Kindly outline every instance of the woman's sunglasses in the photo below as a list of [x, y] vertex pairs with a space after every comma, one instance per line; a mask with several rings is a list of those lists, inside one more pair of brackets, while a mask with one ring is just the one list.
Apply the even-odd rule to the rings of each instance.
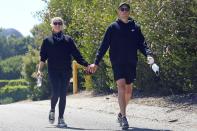
[[121, 6], [120, 11], [124, 12], [124, 11], [128, 12], [130, 9], [129, 8], [125, 8], [122, 7]]
[[62, 22], [53, 22], [54, 25], [62, 25]]

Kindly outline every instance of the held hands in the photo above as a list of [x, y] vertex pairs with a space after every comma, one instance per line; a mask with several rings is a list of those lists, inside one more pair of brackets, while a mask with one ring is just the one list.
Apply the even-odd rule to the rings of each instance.
[[95, 73], [98, 67], [96, 64], [91, 64], [89, 68], [89, 70], [91, 73]]
[[154, 58], [151, 56], [147, 56], [147, 62], [150, 66], [151, 65], [154, 63]]
[[87, 74], [91, 74], [95, 73], [98, 67], [96, 64], [93, 64], [89, 65], [89, 66], [85, 68], [85, 73]]

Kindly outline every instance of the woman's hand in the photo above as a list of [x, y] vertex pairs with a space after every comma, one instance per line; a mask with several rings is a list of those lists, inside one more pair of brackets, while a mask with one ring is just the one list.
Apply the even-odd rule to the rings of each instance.
[[95, 73], [98, 68], [98, 65], [94, 64], [91, 64], [89, 67], [89, 72], [91, 73]]
[[39, 76], [43, 77], [43, 75], [44, 75], [42, 71], [38, 70], [37, 73], [37, 78]]

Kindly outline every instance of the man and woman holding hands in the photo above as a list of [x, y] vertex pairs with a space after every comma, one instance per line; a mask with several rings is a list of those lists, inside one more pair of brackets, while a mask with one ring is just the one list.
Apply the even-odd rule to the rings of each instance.
[[66, 92], [72, 74], [71, 61], [72, 57], [80, 64], [84, 66], [87, 72], [91, 73], [95, 73], [99, 65], [100, 60], [102, 59], [108, 49], [109, 49], [110, 59], [113, 71], [115, 81], [117, 85], [118, 91], [118, 103], [120, 108], [120, 112], [118, 114], [118, 120], [123, 129], [128, 129], [129, 125], [126, 116], [126, 108], [132, 95], [132, 85], [136, 77], [136, 67], [138, 59], [137, 54], [138, 49], [145, 56], [146, 56], [149, 64], [152, 64], [154, 61], [151, 50], [148, 47], [140, 28], [130, 16], [130, 5], [126, 3], [121, 3], [118, 7], [117, 11], [118, 19], [111, 24], [107, 29], [101, 44], [97, 52], [94, 64], [89, 64], [85, 61], [77, 48], [73, 39], [69, 36], [63, 33], [64, 23], [63, 19], [59, 17], [56, 17], [51, 20], [52, 35], [45, 38], [41, 46], [40, 55], [40, 61], [38, 70], [37, 74], [42, 76], [42, 70], [47, 59], [48, 63], [48, 69], [49, 79], [52, 85], [51, 108], [49, 114], [49, 119], [50, 123], [54, 123], [55, 119], [55, 107], [59, 98], [59, 108], [58, 127], [67, 127], [63, 117], [66, 103]]

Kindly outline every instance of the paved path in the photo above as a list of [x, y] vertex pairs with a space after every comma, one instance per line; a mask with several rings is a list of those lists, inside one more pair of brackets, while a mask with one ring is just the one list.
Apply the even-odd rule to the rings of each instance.
[[[12, 104], [4, 105], [0, 105], [0, 131], [51, 131], [74, 130], [78, 130], [109, 131], [113, 131], [122, 130], [116, 122], [116, 115], [118, 111], [117, 101], [115, 97], [84, 97], [68, 96], [67, 99], [67, 107], [65, 113], [65, 120], [68, 125], [68, 128], [62, 129], [56, 127], [57, 120], [54, 125], [49, 124], [48, 121], [49, 101], [27, 102], [21, 102]], [[163, 108], [147, 106], [133, 104], [131, 103], [128, 108], [128, 118], [130, 126], [129, 130], [134, 131], [156, 131], [160, 130], [167, 131], [171, 130], [182, 131], [197, 131], [197, 114], [190, 114], [186, 112], [180, 111], [172, 111], [167, 108]], [[56, 119], [58, 111], [56, 108]]]

